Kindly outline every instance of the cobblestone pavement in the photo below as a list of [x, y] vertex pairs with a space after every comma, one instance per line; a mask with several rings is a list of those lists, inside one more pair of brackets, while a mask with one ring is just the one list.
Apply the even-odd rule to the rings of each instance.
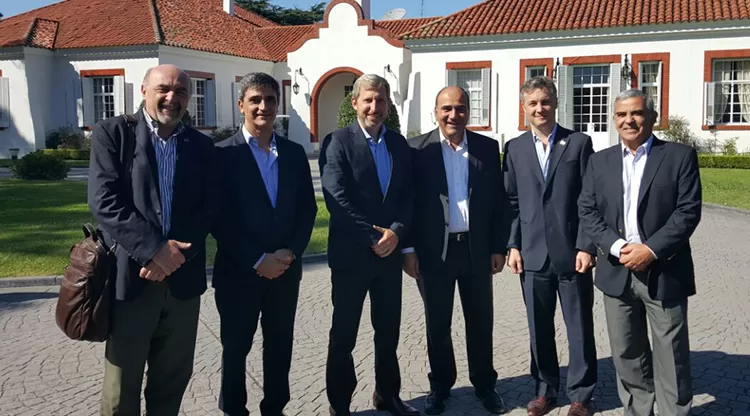
[[[750, 231], [750, 216], [719, 209], [707, 209], [693, 242], [698, 278], [698, 295], [691, 299], [689, 316], [691, 335], [695, 397], [695, 415], [750, 415], [750, 257], [747, 253]], [[66, 339], [54, 324], [55, 293], [53, 288], [22, 288], [0, 292], [0, 415], [97, 415], [103, 366], [103, 345], [73, 342]], [[328, 407], [324, 382], [325, 359], [331, 316], [329, 273], [325, 265], [311, 265], [306, 268], [300, 296], [291, 379], [292, 400], [286, 410], [288, 415], [326, 415]], [[505, 272], [495, 277], [495, 364], [499, 374], [498, 389], [513, 409], [510, 415], [524, 415], [523, 406], [533, 393], [533, 383], [529, 375], [528, 336], [524, 310], [517, 277]], [[183, 401], [182, 415], [217, 415], [220, 367], [219, 320], [210, 290], [203, 298], [194, 375]], [[419, 408], [428, 389], [428, 369], [422, 304], [413, 281], [405, 276], [402, 328], [399, 352], [403, 381], [402, 397]], [[599, 363], [599, 384], [595, 394], [594, 406], [598, 415], [621, 415], [622, 411], [617, 398], [600, 294], [597, 290], [595, 310]], [[487, 414], [475, 398], [468, 378], [463, 319], [457, 298], [453, 330], [459, 376], [452, 398], [448, 400], [446, 416]], [[374, 387], [372, 332], [366, 304], [355, 354], [359, 383], [352, 406], [361, 415], [376, 415], [369, 400]], [[255, 415], [261, 396], [260, 381], [262, 377], [261, 350], [257, 334], [256, 345], [249, 357], [247, 368], [250, 412]], [[563, 321], [558, 314], [557, 327], [558, 353], [565, 366], [568, 357]], [[565, 415], [568, 407], [560, 407], [552, 415]]]

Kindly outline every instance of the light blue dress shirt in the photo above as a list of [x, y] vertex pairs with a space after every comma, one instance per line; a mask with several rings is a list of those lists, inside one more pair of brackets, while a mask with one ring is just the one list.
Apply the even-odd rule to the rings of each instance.
[[158, 123], [152, 119], [145, 109], [143, 109], [144, 117], [149, 127], [151, 134], [152, 145], [155, 151], [158, 173], [160, 195], [162, 226], [163, 236], [167, 236], [171, 227], [171, 217], [173, 193], [174, 176], [176, 165], [176, 155], [177, 139], [185, 130], [184, 126], [181, 122], [167, 140], [161, 138], [158, 134]]
[[391, 174], [391, 162], [385, 139], [386, 126], [382, 125], [379, 135], [379, 140], [376, 142], [368, 132], [360, 126], [366, 138], [376, 166], [380, 186], [383, 196], [385, 197]]
[[278, 153], [275, 133], [273, 133], [270, 145], [270, 151], [268, 152], [259, 147], [258, 140], [249, 133], [247, 129], [243, 125], [242, 129], [244, 137], [250, 148], [257, 164], [268, 195], [272, 205], [275, 209], [278, 191]]
[[532, 131], [532, 135], [534, 142], [538, 159], [543, 176], [546, 181], [548, 169], [551, 150], [554, 144], [557, 130], [557, 124], [555, 124], [552, 131], [548, 137], [548, 144], [546, 150], [540, 138]]
[[[250, 134], [244, 125], [242, 128], [243, 135], [250, 148], [258, 167], [268, 195], [272, 205], [275, 209], [278, 192], [278, 153], [275, 133], [273, 133], [268, 153], [259, 146], [258, 140]], [[253, 267], [255, 270], [259, 266], [266, 256], [264, 252], [256, 262]]]

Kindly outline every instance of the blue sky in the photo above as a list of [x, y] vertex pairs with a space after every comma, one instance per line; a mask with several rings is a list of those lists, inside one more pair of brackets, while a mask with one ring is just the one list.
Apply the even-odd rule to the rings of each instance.
[[[371, 0], [372, 17], [376, 19], [380, 18], [389, 10], [395, 8], [403, 8], [407, 10], [407, 17], [420, 17], [420, 9], [422, 0]], [[424, 0], [424, 16], [439, 16], [446, 15], [478, 3], [482, 0]], [[26, 0], [24, 1], [0, 1], [0, 11], [5, 17], [9, 17], [18, 14], [57, 2], [53, 0]], [[296, 6], [302, 8], [307, 8], [311, 5], [317, 3], [317, 1], [311, 0], [272, 0], [272, 3], [286, 7], [291, 7]]]

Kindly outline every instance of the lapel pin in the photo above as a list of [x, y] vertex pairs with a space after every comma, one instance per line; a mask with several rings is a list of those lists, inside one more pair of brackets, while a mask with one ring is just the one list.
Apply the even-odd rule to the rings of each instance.
[[563, 146], [567, 143], [566, 142], [565, 140], [561, 140], [560, 143], [561, 146]]

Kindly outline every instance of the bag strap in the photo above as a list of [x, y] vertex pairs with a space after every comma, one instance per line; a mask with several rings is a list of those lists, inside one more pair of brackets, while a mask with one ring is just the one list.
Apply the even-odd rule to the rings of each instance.
[[[125, 189], [131, 188], [132, 184], [132, 171], [136, 142], [136, 132], [137, 120], [134, 115], [128, 114], [123, 114], [122, 116], [127, 126], [126, 132], [121, 138], [119, 153], [122, 170], [120, 174], [124, 179]], [[117, 241], [113, 241], [113, 244], [108, 253], [114, 253], [118, 245]], [[86, 230], [84, 230], [84, 234], [86, 234]]]

